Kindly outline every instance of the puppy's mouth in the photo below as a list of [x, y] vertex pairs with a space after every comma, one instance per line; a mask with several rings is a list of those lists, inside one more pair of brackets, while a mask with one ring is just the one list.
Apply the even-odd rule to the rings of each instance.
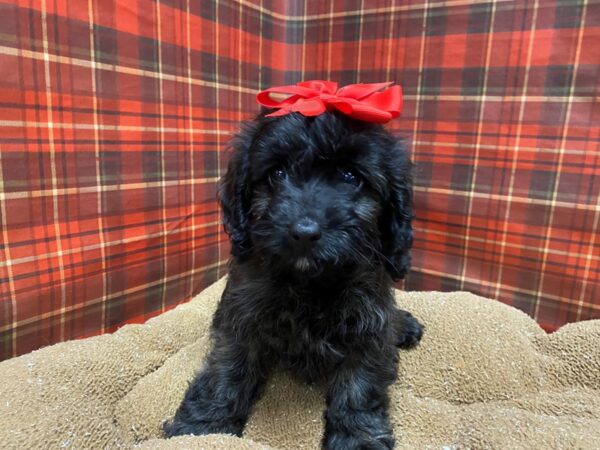
[[297, 258], [294, 264], [294, 267], [298, 270], [302, 272], [305, 272], [310, 270], [314, 265], [314, 264], [308, 257], [302, 256]]
[[319, 275], [323, 270], [326, 262], [321, 259], [304, 256], [298, 256], [293, 263], [293, 266], [295, 270], [304, 275], [313, 276]]

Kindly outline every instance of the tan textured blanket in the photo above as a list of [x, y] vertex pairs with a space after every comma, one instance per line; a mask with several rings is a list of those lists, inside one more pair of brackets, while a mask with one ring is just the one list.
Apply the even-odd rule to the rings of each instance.
[[[400, 377], [392, 389], [391, 411], [398, 448], [600, 448], [600, 320], [567, 325], [549, 336], [523, 313], [496, 302], [466, 293], [397, 293], [398, 303], [426, 324], [426, 333], [420, 346], [411, 352], [401, 352]], [[142, 325], [128, 325], [113, 334], [55, 345], [0, 364], [0, 446], [4, 448], [90, 448], [197, 449], [318, 448], [322, 428], [323, 392], [317, 387], [295, 383], [282, 373], [275, 374], [249, 420], [243, 439], [220, 435], [163, 440], [159, 424], [174, 413], [190, 378], [199, 367], [209, 344], [206, 334], [224, 283], [222, 279], [193, 300]]]

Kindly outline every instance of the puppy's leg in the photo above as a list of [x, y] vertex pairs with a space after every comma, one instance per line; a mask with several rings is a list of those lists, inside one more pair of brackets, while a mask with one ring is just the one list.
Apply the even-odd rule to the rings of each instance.
[[265, 368], [259, 357], [247, 347], [228, 337], [220, 336], [215, 342], [214, 348], [209, 355], [205, 366], [191, 383], [173, 420], [164, 424], [163, 428], [167, 436], [190, 434], [200, 435], [212, 433], [221, 433], [241, 436], [250, 411], [260, 392], [266, 378]]
[[388, 398], [387, 388], [396, 377], [397, 349], [393, 348], [369, 361], [366, 357], [360, 362], [356, 362], [354, 367], [346, 367], [339, 370], [330, 381], [327, 396], [327, 408], [325, 414], [325, 431], [322, 443], [324, 450], [349, 450], [356, 449], [386, 450], [394, 448], [394, 439], [387, 412]]
[[406, 311], [397, 309], [394, 318], [394, 325], [396, 336], [395, 345], [404, 349], [410, 349], [417, 345], [421, 340], [424, 328], [413, 315]]

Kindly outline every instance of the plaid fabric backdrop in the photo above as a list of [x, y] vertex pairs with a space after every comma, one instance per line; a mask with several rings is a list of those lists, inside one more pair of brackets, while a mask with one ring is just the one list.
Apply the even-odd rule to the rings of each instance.
[[225, 273], [229, 246], [220, 225], [215, 196], [216, 181], [226, 166], [225, 142], [241, 121], [258, 111], [253, 97], [260, 88], [317, 78], [337, 80], [342, 84], [394, 80], [404, 85], [405, 107], [401, 118], [389, 126], [412, 141], [416, 169], [416, 240], [413, 268], [404, 287], [421, 290], [467, 290], [515, 305], [550, 329], [570, 321], [600, 317], [600, 108], [597, 102], [600, 60], [600, 6], [597, 1], [467, 1], [414, 2], [354, 0], [319, 1], [97, 0], [0, 0], [0, 360], [56, 342], [111, 331], [126, 322], [140, 322], [188, 299]]

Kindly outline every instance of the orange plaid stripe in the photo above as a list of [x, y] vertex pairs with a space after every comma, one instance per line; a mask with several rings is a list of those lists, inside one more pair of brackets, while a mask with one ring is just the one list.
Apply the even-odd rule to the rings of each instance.
[[413, 269], [405, 283], [406, 289], [469, 290], [519, 307], [550, 330], [567, 322], [600, 317], [600, 108], [597, 101], [600, 82], [600, 5], [595, 1], [450, 1], [346, 0], [311, 2], [260, 0], [204, 1], [178, 0], [57, 2], [50, 0], [0, 0], [0, 360], [56, 342], [111, 331], [124, 323], [142, 321], [188, 299], [224, 273], [228, 247], [215, 201], [216, 181], [226, 166], [225, 142], [241, 121], [258, 111], [253, 94], [267, 87], [326, 77], [342, 84], [394, 80], [404, 85], [405, 105], [401, 119], [390, 124], [393, 130], [411, 139], [416, 167], [416, 240]]

